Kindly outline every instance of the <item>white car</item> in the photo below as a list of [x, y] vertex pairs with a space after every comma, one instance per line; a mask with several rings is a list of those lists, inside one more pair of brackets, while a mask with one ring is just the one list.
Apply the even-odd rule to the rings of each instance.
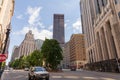
[[41, 67], [31, 67], [29, 71], [28, 76], [29, 80], [35, 80], [44, 79], [49, 80], [49, 72], [46, 71], [45, 68]]
[[25, 68], [24, 71], [29, 71], [29, 68]]

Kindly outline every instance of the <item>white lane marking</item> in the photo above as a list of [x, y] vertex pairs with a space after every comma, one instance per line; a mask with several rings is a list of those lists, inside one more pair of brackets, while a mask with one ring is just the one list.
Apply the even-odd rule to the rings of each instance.
[[96, 79], [94, 80], [98, 79], [97, 80], [99, 79], [95, 77], [81, 77], [84, 79]]
[[103, 78], [101, 79], [108, 80], [115, 80], [117, 79], [109, 78]]
[[76, 79], [79, 79], [81, 77], [75, 76], [64, 76], [64, 78]]
[[62, 76], [52, 76], [52, 78], [62, 78]]
[[68, 79], [66, 78], [71, 79], [79, 79], [81, 77], [75, 76], [52, 76], [52, 78], [65, 78]]

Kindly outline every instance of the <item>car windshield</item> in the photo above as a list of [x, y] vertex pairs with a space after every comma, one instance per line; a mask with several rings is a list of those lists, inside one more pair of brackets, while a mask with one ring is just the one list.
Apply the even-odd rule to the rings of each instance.
[[35, 72], [42, 71], [47, 71], [43, 68], [35, 68]]

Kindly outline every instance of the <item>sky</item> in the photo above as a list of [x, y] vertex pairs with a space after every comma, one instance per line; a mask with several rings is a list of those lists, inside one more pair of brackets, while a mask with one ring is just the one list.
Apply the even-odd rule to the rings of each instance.
[[10, 36], [9, 56], [7, 60], [7, 64], [10, 61], [13, 49], [15, 45], [20, 45], [24, 38], [26, 33], [30, 30], [32, 30], [33, 35], [34, 33], [34, 38], [36, 39], [40, 39], [44, 40], [46, 38], [51, 39], [53, 34], [53, 14], [64, 14], [65, 22], [65, 42], [69, 41], [72, 34], [75, 34], [82, 33], [81, 25], [80, 14], [80, 8], [79, 4], [80, 0], [15, 0], [15, 5], [14, 14], [12, 18], [11, 25], [12, 26]]

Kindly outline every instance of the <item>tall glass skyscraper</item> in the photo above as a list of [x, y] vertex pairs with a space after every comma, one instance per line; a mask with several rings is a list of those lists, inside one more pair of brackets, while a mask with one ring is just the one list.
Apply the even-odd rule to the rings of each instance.
[[64, 44], [65, 40], [64, 35], [64, 14], [54, 14], [54, 20], [53, 25], [54, 23], [53, 30], [53, 39], [56, 39], [60, 44], [60, 45]]

